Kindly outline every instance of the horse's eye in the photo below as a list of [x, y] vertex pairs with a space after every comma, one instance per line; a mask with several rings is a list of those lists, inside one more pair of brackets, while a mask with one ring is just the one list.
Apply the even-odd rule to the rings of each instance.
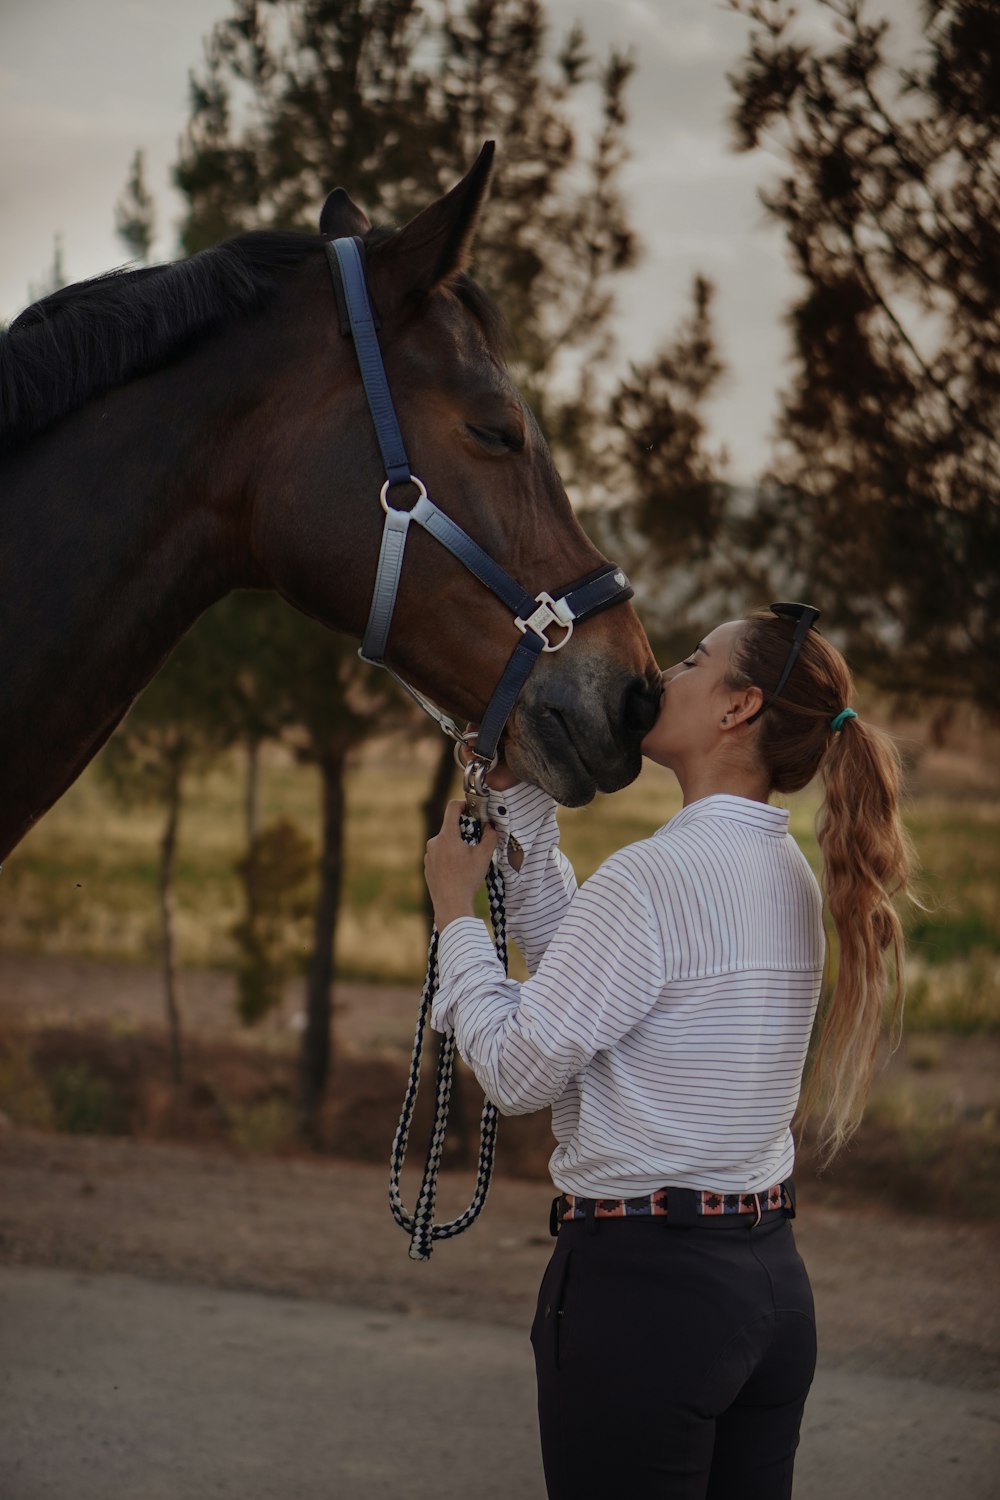
[[486, 450], [495, 453], [518, 453], [524, 449], [524, 433], [506, 429], [492, 429], [480, 427], [473, 424], [466, 424], [466, 431]]

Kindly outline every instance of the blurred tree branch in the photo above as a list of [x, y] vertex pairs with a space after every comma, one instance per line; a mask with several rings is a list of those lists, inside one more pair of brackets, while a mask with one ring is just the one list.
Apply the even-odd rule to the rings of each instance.
[[863, 0], [815, 0], [811, 9], [832, 19], [832, 37], [825, 45], [797, 40], [797, 15], [783, 0], [734, 0], [751, 25], [747, 54], [731, 80], [737, 99], [733, 117], [738, 149], [766, 146], [784, 157], [788, 169], [763, 198], [769, 213], [783, 228], [803, 287], [790, 315], [796, 357], [792, 382], [784, 395], [773, 469], [766, 479], [756, 524], [786, 571], [843, 635], [858, 668], [883, 687], [945, 698], [969, 698], [996, 714], [1000, 704], [1000, 363], [1000, 10], [983, 0], [925, 0], [920, 47], [910, 64], [889, 61], [887, 21], [871, 18]]

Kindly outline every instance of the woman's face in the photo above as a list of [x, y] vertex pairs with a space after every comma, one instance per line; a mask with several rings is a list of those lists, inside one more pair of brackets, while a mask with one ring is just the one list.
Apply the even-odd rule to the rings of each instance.
[[663, 690], [656, 722], [643, 741], [643, 753], [652, 760], [675, 770], [689, 760], [700, 759], [717, 747], [724, 733], [723, 720], [734, 698], [733, 689], [725, 685], [730, 674], [732, 651], [744, 627], [743, 621], [731, 621], [717, 627], [685, 658], [662, 674]]

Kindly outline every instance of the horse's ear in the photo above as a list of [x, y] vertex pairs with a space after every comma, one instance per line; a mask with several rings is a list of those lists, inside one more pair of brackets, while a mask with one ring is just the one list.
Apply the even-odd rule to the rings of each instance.
[[327, 197], [320, 216], [320, 230], [322, 234], [331, 239], [356, 235], [363, 235], [372, 228], [370, 222], [364, 213], [353, 201], [343, 188], [337, 187]]
[[431, 204], [372, 254], [391, 259], [397, 293], [426, 295], [462, 271], [467, 263], [479, 213], [489, 183], [495, 146], [493, 141], [487, 141], [473, 166], [463, 179], [445, 195]]

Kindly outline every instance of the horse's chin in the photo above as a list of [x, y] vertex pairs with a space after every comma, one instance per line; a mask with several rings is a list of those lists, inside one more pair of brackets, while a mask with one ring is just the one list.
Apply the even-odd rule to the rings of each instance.
[[521, 780], [539, 786], [565, 807], [581, 807], [592, 801], [598, 792], [611, 793], [629, 785], [640, 773], [642, 758], [639, 746], [621, 747], [619, 755], [596, 762], [585, 746], [579, 747], [563, 722], [556, 716], [547, 715], [531, 726], [535, 732], [529, 735], [509, 736], [504, 745], [504, 758], [511, 772]]

